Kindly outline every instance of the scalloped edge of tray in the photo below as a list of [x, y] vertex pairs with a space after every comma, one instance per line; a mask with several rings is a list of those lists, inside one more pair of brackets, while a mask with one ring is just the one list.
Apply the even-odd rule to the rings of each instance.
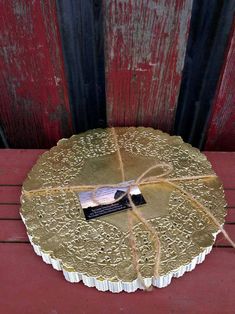
[[[143, 290], [144, 288], [138, 278], [130, 282], [105, 280], [101, 280], [95, 277], [89, 276], [79, 272], [70, 272], [64, 269], [59, 260], [53, 258], [48, 254], [42, 251], [40, 247], [33, 243], [31, 236], [27, 233], [30, 242], [34, 250], [37, 255], [42, 257], [43, 261], [47, 264], [51, 264], [55, 270], [62, 271], [65, 278], [68, 282], [74, 283], [83, 282], [83, 284], [89, 287], [94, 287], [98, 290], [103, 292], [108, 291], [115, 293], [118, 293], [124, 291], [129, 293], [134, 292], [139, 289]], [[158, 288], [163, 288], [167, 286], [171, 283], [172, 278], [178, 278], [184, 275], [184, 273], [194, 270], [196, 266], [204, 261], [206, 256], [211, 252], [213, 245], [212, 246], [206, 247], [204, 251], [197, 256], [193, 258], [191, 262], [185, 265], [181, 266], [177, 269], [163, 276], [148, 278], [144, 278], [144, 282], [147, 287], [151, 285]], [[220, 231], [217, 231], [219, 232], [214, 233], [214, 242], [217, 235]], [[26, 227], [24, 218], [21, 213], [21, 217]]]

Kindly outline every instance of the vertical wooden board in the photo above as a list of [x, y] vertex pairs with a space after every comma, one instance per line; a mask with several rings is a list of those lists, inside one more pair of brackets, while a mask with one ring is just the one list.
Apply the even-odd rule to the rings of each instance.
[[76, 132], [80, 132], [91, 128], [104, 127], [106, 123], [105, 90], [103, 36], [103, 16], [102, 1], [86, 0], [57, 0], [58, 17], [62, 40], [62, 44], [68, 83], [71, 109], [73, 113], [73, 121]]
[[192, 0], [162, 0], [158, 1], [150, 0], [104, 0], [104, 13], [106, 77], [107, 120], [110, 125], [128, 126], [137, 125], [152, 126], [169, 132], [173, 126], [185, 54], [192, 3]]
[[224, 65], [221, 72], [219, 83], [217, 87], [217, 91], [215, 97], [210, 121], [207, 134], [207, 138], [205, 146], [205, 150], [216, 150], [235, 151], [235, 18], [232, 28], [226, 56], [224, 61]]
[[36, 1], [26, 1], [18, 0], [10, 1], [4, 0], [0, 2], [0, 26], [1, 30], [0, 41], [1, 48], [0, 53], [0, 123], [11, 147], [38, 148], [43, 148], [53, 146], [59, 138], [70, 135], [72, 131], [70, 112], [66, 85], [65, 81], [62, 57], [57, 22], [55, 0], [44, 1], [40, 0]]

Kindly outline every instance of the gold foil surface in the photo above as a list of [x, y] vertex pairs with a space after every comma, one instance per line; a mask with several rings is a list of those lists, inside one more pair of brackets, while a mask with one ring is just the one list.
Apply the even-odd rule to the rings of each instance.
[[[123, 211], [86, 221], [77, 196], [74, 192], [62, 191], [55, 194], [33, 195], [29, 198], [24, 194], [24, 190], [55, 187], [59, 186], [121, 183], [121, 175], [115, 143], [110, 129], [95, 129], [69, 138], [60, 140], [57, 145], [40, 157], [23, 184], [21, 213], [24, 219], [29, 234], [34, 244], [39, 246], [42, 251], [60, 262], [65, 271], [77, 272], [104, 280], [131, 282], [136, 278], [136, 273], [133, 267], [127, 221], [127, 212]], [[166, 184], [162, 183], [139, 186], [147, 204], [137, 208], [157, 231], [161, 244], [160, 275], [165, 275], [192, 261], [197, 256], [213, 243], [218, 229], [207, 215], [198, 209], [178, 191]], [[183, 142], [181, 138], [176, 136], [171, 136], [158, 130], [140, 127], [136, 128], [115, 128], [123, 161], [126, 181], [135, 179], [146, 169], [157, 162], [171, 163], [175, 169], [168, 177], [196, 176], [210, 174], [214, 174], [211, 165], [203, 154], [198, 150]], [[183, 188], [209, 209], [222, 225], [226, 211], [223, 188], [218, 178], [177, 182]], [[153, 276], [154, 259], [155, 255], [154, 246], [149, 233], [141, 223], [135, 220], [133, 229], [136, 240], [140, 269], [143, 278], [148, 278]], [[152, 175], [160, 174], [162, 170], [158, 169], [153, 171]]]

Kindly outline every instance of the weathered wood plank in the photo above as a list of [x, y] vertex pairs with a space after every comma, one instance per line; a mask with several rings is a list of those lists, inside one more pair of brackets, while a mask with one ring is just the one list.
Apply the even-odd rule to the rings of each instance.
[[160, 313], [192, 314], [233, 313], [235, 305], [234, 294], [235, 264], [235, 255], [232, 249], [220, 248], [215, 248], [202, 264], [196, 267], [195, 270], [177, 279], [173, 279], [171, 285], [164, 289], [154, 289], [149, 293], [141, 291], [132, 294], [122, 293], [116, 295], [109, 292], [105, 293], [105, 305], [104, 302], [104, 293], [100, 292], [93, 288], [89, 288], [80, 283], [76, 284], [71, 284], [64, 279], [62, 273], [52, 269], [50, 265], [45, 264], [33, 251], [32, 247], [28, 244], [6, 244], [4, 243], [0, 244], [1, 260], [0, 258], [1, 279], [1, 293], [0, 312], [4, 313], [19, 314], [19, 308], [22, 313], [67, 313], [74, 314], [79, 312], [88, 314], [95, 313], [134, 313], [138, 314], [143, 313], [150, 313], [156, 311]]
[[0, 2], [0, 26], [1, 30], [0, 43], [1, 47], [0, 58], [0, 101], [1, 105], [0, 118], [2, 128], [10, 147], [39, 148], [50, 147], [56, 143], [61, 137], [65, 137], [71, 134], [72, 130], [67, 88], [64, 75], [64, 71], [57, 22], [55, 0], [43, 1], [20, 1], [22, 0], [10, 1], [4, 0]]
[[220, 73], [226, 51], [229, 33], [232, 26], [235, 12], [235, 5], [234, 0], [219, 1], [215, 0], [206, 1], [194, 0], [193, 3], [192, 16], [190, 26], [190, 31], [188, 41], [181, 87], [174, 130], [175, 133], [182, 136], [185, 141], [190, 143], [194, 146], [203, 149], [210, 115], [213, 101], [216, 90], [216, 86], [219, 80]]
[[0, 242], [28, 242], [28, 236], [27, 236], [25, 227], [22, 221], [20, 220], [0, 220]]
[[103, 28], [102, 1], [86, 0], [57, 0], [57, 10], [62, 40], [63, 53], [65, 62], [69, 90], [70, 102], [74, 125], [76, 132], [80, 132], [89, 129], [105, 126], [106, 122], [105, 92], [104, 63]]
[[0, 185], [21, 185], [25, 179], [28, 173], [32, 167], [36, 162], [38, 158], [45, 150], [20, 150], [7, 149], [1, 150], [0, 157]]
[[169, 132], [173, 126], [185, 53], [192, 4], [192, 0], [163, 0], [159, 1], [146, 0], [109, 0], [104, 2], [104, 8], [106, 77], [107, 117], [109, 125], [127, 126], [134, 125], [152, 126]]
[[20, 205], [12, 205], [4, 204], [6, 205], [0, 204], [0, 219], [20, 219], [19, 208], [20, 210]]
[[207, 134], [207, 139], [205, 147], [208, 150], [235, 150], [235, 84], [235, 40], [235, 17], [234, 19], [233, 27], [231, 31], [230, 38], [228, 46], [227, 54], [224, 61], [224, 65], [221, 72], [216, 94], [214, 101], [212, 114]]
[[218, 176], [219, 176], [223, 183], [224, 188], [227, 189], [235, 189], [235, 152], [210, 152], [206, 151], [208, 152], [204, 152], [208, 159], [211, 163], [214, 170]]

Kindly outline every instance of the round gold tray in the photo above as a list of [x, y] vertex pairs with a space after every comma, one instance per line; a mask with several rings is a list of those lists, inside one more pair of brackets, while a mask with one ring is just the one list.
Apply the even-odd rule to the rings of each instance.
[[[89, 286], [94, 286], [99, 290], [116, 292], [125, 291], [131, 292], [142, 287], [133, 266], [128, 229], [127, 211], [118, 212], [87, 221], [84, 216], [77, 193], [62, 188], [67, 186], [120, 183], [122, 180], [116, 146], [110, 129], [96, 129], [58, 141], [58, 145], [42, 155], [30, 172], [23, 185], [21, 200], [21, 216], [26, 226], [28, 235], [36, 253], [58, 270], [62, 270], [66, 279], [72, 282], [82, 281]], [[212, 248], [218, 229], [208, 216], [177, 190], [163, 182], [159, 184], [139, 186], [147, 204], [136, 208], [157, 232], [161, 245], [160, 273], [158, 277], [154, 277], [155, 251], [149, 232], [141, 222], [135, 220], [133, 231], [136, 241], [140, 271], [146, 285], [161, 287], [168, 285], [173, 277], [179, 277], [186, 271], [192, 270], [196, 265], [204, 260], [205, 256]], [[210, 163], [200, 151], [183, 142], [179, 136], [172, 136], [151, 128], [115, 128], [118, 144], [124, 165], [125, 181], [134, 180], [151, 165], [164, 162], [173, 165], [174, 171], [167, 176], [171, 178], [176, 178], [214, 174]], [[225, 204], [223, 189], [218, 177], [210, 179], [202, 178], [176, 182], [180, 187], [189, 193], [212, 213], [222, 226], [224, 222]], [[63, 187], [56, 193], [36, 193], [28, 197], [26, 191], [56, 187]], [[155, 169], [152, 175], [159, 175], [162, 169]]]

